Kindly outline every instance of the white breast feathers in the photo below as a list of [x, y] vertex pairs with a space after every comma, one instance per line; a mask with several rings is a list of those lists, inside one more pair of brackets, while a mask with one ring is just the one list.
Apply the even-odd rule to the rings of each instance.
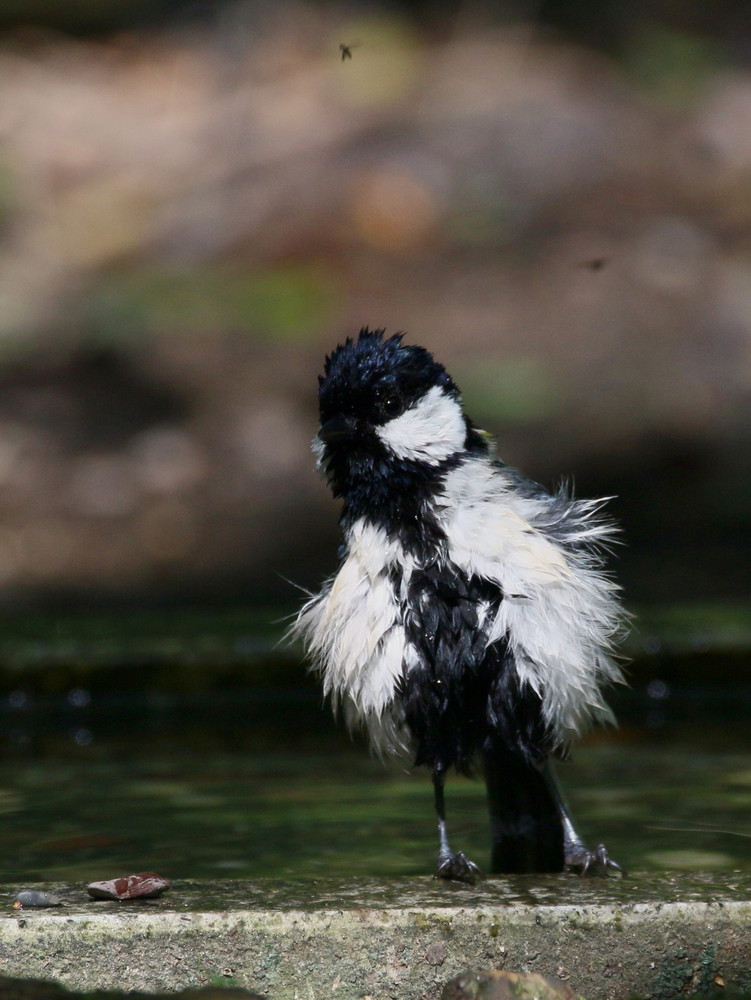
[[362, 521], [355, 524], [348, 534], [347, 556], [336, 575], [325, 585], [323, 591], [304, 605], [289, 634], [303, 638], [307, 652], [318, 665], [322, 675], [324, 692], [331, 695], [335, 705], [341, 704], [348, 722], [366, 724], [374, 744], [396, 742], [398, 723], [391, 712], [396, 685], [404, 667], [412, 658], [411, 646], [407, 645], [389, 569], [398, 561], [401, 568], [409, 570], [409, 561], [396, 542], [389, 541], [384, 531]]
[[436, 499], [436, 513], [449, 541], [449, 558], [464, 571], [498, 583], [505, 597], [488, 634], [488, 644], [505, 638], [510, 643], [519, 677], [542, 697], [544, 715], [560, 747], [564, 747], [594, 719], [609, 720], [613, 716], [601, 697], [601, 684], [623, 680], [611, 654], [614, 638], [621, 632], [624, 616], [618, 598], [618, 588], [599, 568], [599, 558], [592, 546], [607, 539], [612, 529], [597, 519], [598, 504], [542, 494], [529, 496], [519, 492], [501, 468], [483, 457], [467, 462], [447, 475], [442, 495]]

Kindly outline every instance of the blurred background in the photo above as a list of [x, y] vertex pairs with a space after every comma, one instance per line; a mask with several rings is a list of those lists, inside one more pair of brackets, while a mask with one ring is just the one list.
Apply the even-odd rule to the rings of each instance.
[[295, 602], [295, 584], [312, 587], [335, 565], [337, 508], [314, 469], [309, 443], [316, 428], [316, 380], [325, 352], [362, 325], [383, 326], [431, 349], [456, 377], [472, 417], [497, 437], [500, 456], [550, 487], [571, 476], [580, 495], [610, 494], [628, 543], [618, 552], [619, 576], [633, 605], [738, 600], [748, 596], [751, 513], [751, 23], [741, 0], [526, 2], [363, 3], [143, 0], [2, 0], [0, 18], [0, 601], [5, 610], [181, 602]]
[[[612, 694], [621, 729], [593, 735], [563, 776], [584, 835], [633, 871], [751, 867], [748, 652], [751, 640], [751, 21], [743, 0], [459, 0], [363, 3], [316, 0], [0, 0], [0, 805], [5, 849], [0, 881], [104, 878], [135, 870], [196, 877], [428, 871], [434, 848], [429, 781], [379, 766], [333, 722], [297, 651], [277, 648], [283, 617], [336, 565], [338, 510], [313, 465], [317, 380], [326, 352], [362, 326], [385, 327], [431, 349], [455, 376], [473, 418], [496, 436], [500, 455], [550, 488], [569, 477], [581, 496], [607, 496], [625, 532], [616, 571], [639, 623], [626, 650], [632, 687]], [[451, 792], [463, 846], [481, 861], [486, 853], [481, 785], [457, 782]]]

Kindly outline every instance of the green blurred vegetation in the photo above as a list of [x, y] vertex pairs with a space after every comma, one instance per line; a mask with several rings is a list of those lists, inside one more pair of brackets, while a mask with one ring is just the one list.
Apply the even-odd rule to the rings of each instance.
[[[282, 638], [297, 609], [290, 605], [260, 606], [250, 604], [213, 608], [200, 605], [178, 607], [85, 611], [81, 608], [21, 614], [0, 614], [0, 696], [21, 684], [41, 693], [55, 693], [83, 684], [96, 691], [138, 690], [141, 686], [176, 693], [233, 686], [273, 679], [274, 684], [297, 685], [305, 674], [299, 663], [299, 648], [286, 645]], [[748, 652], [751, 647], [751, 610], [746, 603], [706, 603], [638, 608], [631, 632], [625, 643], [631, 681], [637, 684], [678, 665], [689, 681], [703, 681], [710, 676], [720, 684], [746, 681]], [[269, 657], [274, 668], [269, 676]]]
[[286, 262], [279, 265], [246, 270], [234, 265], [215, 265], [177, 270], [168, 268], [136, 269], [112, 273], [97, 280], [86, 297], [85, 316], [95, 341], [111, 343], [148, 340], [155, 335], [204, 334], [209, 337], [241, 333], [262, 340], [295, 342], [318, 336], [336, 324], [337, 304], [340, 295], [335, 272], [320, 262], [298, 264]]
[[460, 367], [455, 373], [456, 381], [460, 385], [467, 410], [481, 426], [531, 424], [555, 419], [563, 403], [563, 393], [559, 380], [561, 376], [550, 369], [541, 358], [523, 357], [505, 357], [497, 365], [479, 362], [471, 366]]
[[[211, 611], [201, 607], [85, 613], [81, 611], [0, 616], [0, 688], [11, 689], [20, 683], [42, 693], [50, 694], [83, 684], [95, 691], [153, 689], [180, 692], [262, 681], [266, 672], [266, 659], [279, 643], [290, 610], [246, 606]], [[275, 656], [274, 683], [300, 682], [301, 673], [298, 662], [280, 648]]]
[[691, 33], [657, 23], [642, 24], [627, 43], [623, 56], [623, 61], [627, 72], [643, 93], [667, 106], [676, 108], [690, 105], [715, 74], [726, 62], [727, 54], [718, 40], [709, 36]]

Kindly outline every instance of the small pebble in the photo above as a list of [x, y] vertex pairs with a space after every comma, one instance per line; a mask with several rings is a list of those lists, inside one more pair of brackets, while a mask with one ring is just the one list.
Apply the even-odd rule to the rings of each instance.
[[53, 907], [62, 905], [62, 899], [57, 895], [43, 891], [33, 890], [22, 890], [17, 893], [13, 904], [13, 908], [18, 909], [25, 907]]
[[87, 886], [87, 891], [92, 898], [99, 899], [120, 900], [156, 898], [171, 887], [168, 880], [153, 872], [146, 872], [105, 881], [93, 882]]

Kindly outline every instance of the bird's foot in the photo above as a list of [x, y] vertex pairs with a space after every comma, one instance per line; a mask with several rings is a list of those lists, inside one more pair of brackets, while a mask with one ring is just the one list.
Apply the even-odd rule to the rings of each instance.
[[484, 879], [485, 875], [477, 865], [462, 852], [455, 852], [450, 852], [439, 855], [436, 877], [454, 881], [459, 881], [473, 886], [478, 879]]
[[592, 851], [582, 843], [577, 841], [566, 843], [564, 852], [565, 870], [573, 872], [581, 876], [594, 876], [607, 877], [612, 875], [616, 877], [623, 877], [624, 871], [621, 866], [611, 859], [604, 845], [600, 844]]

